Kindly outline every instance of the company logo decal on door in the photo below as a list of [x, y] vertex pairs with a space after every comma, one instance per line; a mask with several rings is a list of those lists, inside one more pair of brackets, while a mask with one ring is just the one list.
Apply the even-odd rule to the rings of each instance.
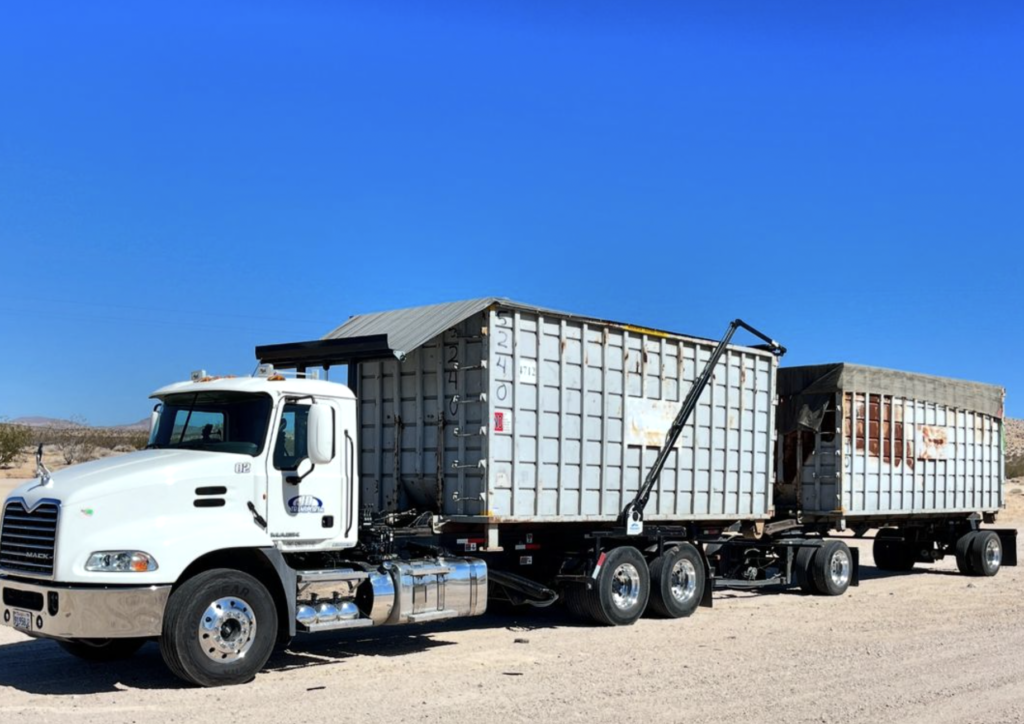
[[293, 514], [322, 513], [324, 510], [322, 500], [314, 496], [308, 495], [302, 495], [291, 498], [288, 502], [288, 510]]

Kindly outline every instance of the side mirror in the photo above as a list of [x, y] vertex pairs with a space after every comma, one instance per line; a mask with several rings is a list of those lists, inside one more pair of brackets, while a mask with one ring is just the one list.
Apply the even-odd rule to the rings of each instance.
[[157, 426], [161, 410], [162, 410], [162, 404], [157, 404], [152, 411], [150, 421], [150, 442], [152, 442]]
[[313, 404], [309, 410], [307, 424], [307, 455], [311, 462], [318, 465], [330, 463], [334, 456], [334, 421], [331, 407], [325, 404]]

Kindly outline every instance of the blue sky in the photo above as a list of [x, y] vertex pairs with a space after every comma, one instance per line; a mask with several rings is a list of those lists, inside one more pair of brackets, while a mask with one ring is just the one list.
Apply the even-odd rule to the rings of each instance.
[[1008, 387], [1008, 413], [1024, 417], [1022, 170], [1024, 166], [1024, 12], [1019, 4], [908, 3], [398, 2], [386, 3], [28, 3], [4, 6], [0, 29], [0, 416], [82, 416], [96, 424], [121, 424], [146, 416], [150, 391], [199, 367], [218, 373], [251, 371], [254, 345], [315, 338], [356, 313], [494, 294], [580, 313], [713, 337], [740, 315], [789, 346], [789, 364], [844, 360], [997, 383]]

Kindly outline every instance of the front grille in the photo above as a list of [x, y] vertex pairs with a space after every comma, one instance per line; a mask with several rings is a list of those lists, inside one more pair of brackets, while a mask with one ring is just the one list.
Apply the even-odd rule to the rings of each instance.
[[0, 569], [20, 572], [36, 576], [49, 577], [53, 575], [59, 505], [56, 501], [43, 501], [30, 511], [22, 500], [11, 500], [5, 505], [0, 533]]

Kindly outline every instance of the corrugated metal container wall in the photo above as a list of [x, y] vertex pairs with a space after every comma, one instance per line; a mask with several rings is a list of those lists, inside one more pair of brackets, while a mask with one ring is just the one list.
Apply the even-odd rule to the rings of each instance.
[[[681, 401], [713, 350], [714, 343], [500, 302], [493, 304], [397, 359], [359, 363], [355, 377], [361, 412], [361, 476], [364, 501], [375, 500], [382, 510], [427, 509], [458, 517], [490, 516], [492, 522], [571, 521], [613, 521], [632, 497], [654, 459]], [[767, 352], [730, 346], [669, 461], [647, 508], [647, 520], [736, 520], [770, 518], [776, 358]]]
[[780, 400], [777, 475], [782, 484], [778, 502], [780, 509], [790, 503], [806, 514], [836, 517], [895, 517], [919, 514], [993, 512], [1002, 506], [1003, 451], [1002, 446], [1002, 389], [998, 387], [846, 364], [783, 369], [779, 371]]

